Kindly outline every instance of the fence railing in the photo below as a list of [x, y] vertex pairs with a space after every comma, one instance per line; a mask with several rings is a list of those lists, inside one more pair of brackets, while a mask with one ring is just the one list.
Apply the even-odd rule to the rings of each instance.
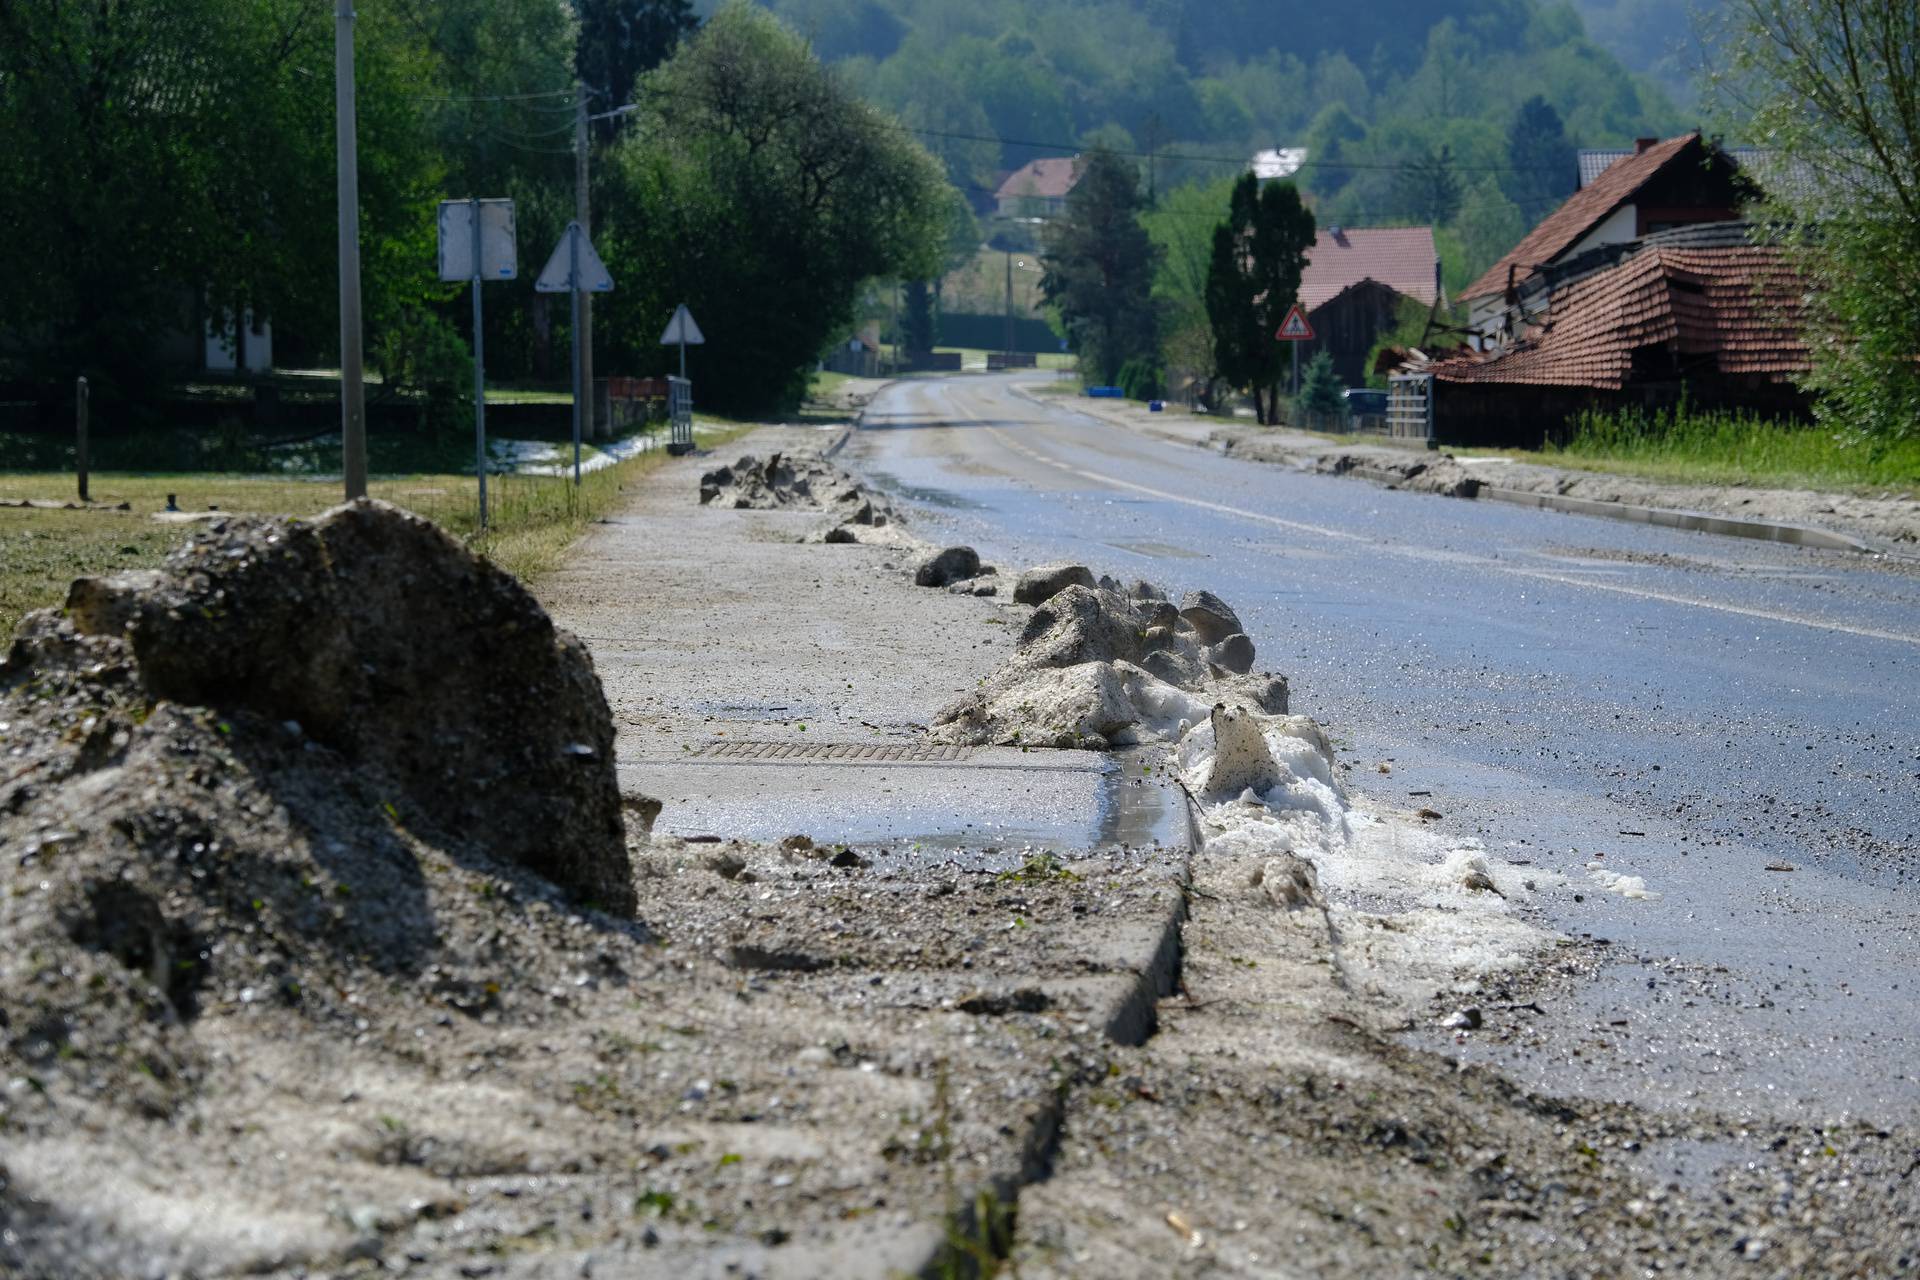
[[1387, 433], [1393, 437], [1425, 440], [1431, 443], [1434, 437], [1433, 396], [1433, 377], [1428, 374], [1408, 374], [1389, 377], [1389, 404], [1386, 420]]

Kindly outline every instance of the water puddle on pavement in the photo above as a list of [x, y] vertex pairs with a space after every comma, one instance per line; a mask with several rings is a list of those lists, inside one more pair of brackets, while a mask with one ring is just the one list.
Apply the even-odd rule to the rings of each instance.
[[769, 757], [750, 751], [732, 757], [704, 752], [681, 759], [634, 761], [621, 765], [622, 791], [661, 799], [664, 808], [654, 828], [661, 834], [768, 842], [804, 834], [818, 842], [927, 852], [1014, 848], [1072, 853], [1123, 845], [1177, 847], [1186, 839], [1180, 796], [1127, 760], [1114, 761], [1084, 753], [1007, 753], [988, 750], [962, 760], [875, 760], [849, 757], [823, 742]]

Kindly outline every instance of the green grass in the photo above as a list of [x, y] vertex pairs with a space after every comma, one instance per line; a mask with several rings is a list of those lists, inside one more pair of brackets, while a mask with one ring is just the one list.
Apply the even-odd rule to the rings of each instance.
[[810, 375], [809, 392], [810, 399], [824, 400], [829, 398], [854, 378], [850, 375], [829, 371], [816, 371]]
[[1733, 413], [1688, 411], [1684, 406], [1678, 411], [1589, 413], [1576, 420], [1567, 443], [1538, 451], [1486, 451], [1551, 465], [1600, 471], [1674, 483], [1856, 491], [1907, 490], [1920, 485], [1920, 438], [1892, 441], [1851, 437], [1824, 428]]
[[[9, 636], [22, 613], [62, 602], [74, 578], [156, 565], [193, 530], [152, 519], [173, 492], [181, 509], [310, 516], [342, 501], [341, 483], [252, 474], [95, 472], [89, 494], [96, 504], [128, 503], [129, 510], [58, 510], [0, 507], [0, 637]], [[490, 528], [478, 531], [476, 486], [471, 474], [433, 473], [376, 476], [369, 484], [370, 493], [432, 520], [526, 582], [536, 580], [561, 562], [570, 547], [592, 522], [618, 506], [628, 488], [667, 460], [660, 450], [584, 475], [578, 489], [566, 478], [518, 475], [489, 477]], [[76, 495], [74, 477], [63, 472], [0, 472], [0, 499], [72, 500]], [[717, 447], [750, 430], [752, 425], [703, 418], [699, 440], [704, 447]]]
[[[1070, 352], [1042, 352], [1037, 354], [1037, 367], [1042, 370], [1073, 371], [1077, 369], [1077, 357]], [[988, 349], [955, 347], [943, 345], [937, 348], [942, 351], [960, 351], [964, 366], [970, 368], [984, 367]]]

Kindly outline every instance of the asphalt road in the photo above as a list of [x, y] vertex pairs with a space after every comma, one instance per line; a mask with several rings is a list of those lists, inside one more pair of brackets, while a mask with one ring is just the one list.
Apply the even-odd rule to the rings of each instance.
[[[1567, 886], [1546, 896], [1552, 924], [1572, 936], [1607, 940], [1611, 963], [1500, 1044], [1426, 1040], [1550, 1088], [1717, 1111], [1887, 1123], [1920, 1119], [1920, 583], [1920, 571], [1854, 557], [1417, 494], [1239, 460], [1131, 432], [1081, 414], [1035, 379], [973, 377], [895, 384], [875, 401], [846, 454], [855, 467], [918, 508], [922, 535], [966, 542], [1007, 569], [1059, 558], [1177, 590], [1209, 587], [1236, 607], [1261, 652], [1258, 667], [1290, 676], [1296, 709], [1326, 723], [1359, 788], [1384, 802], [1441, 809], [1450, 830], [1483, 839], [1492, 854], [1566, 875]], [[1657, 902], [1607, 894], [1587, 869], [1592, 861], [1646, 880]]]

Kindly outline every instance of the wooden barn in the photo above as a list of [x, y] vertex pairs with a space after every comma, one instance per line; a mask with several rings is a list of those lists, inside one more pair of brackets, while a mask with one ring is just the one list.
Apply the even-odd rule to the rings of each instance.
[[1439, 295], [1439, 263], [1431, 227], [1349, 229], [1336, 226], [1323, 229], [1312, 246], [1299, 290], [1299, 302], [1315, 332], [1315, 341], [1303, 345], [1302, 360], [1321, 350], [1331, 352], [1340, 379], [1351, 388], [1366, 385], [1366, 359], [1379, 337], [1393, 325], [1397, 306], [1406, 298], [1430, 307]]

